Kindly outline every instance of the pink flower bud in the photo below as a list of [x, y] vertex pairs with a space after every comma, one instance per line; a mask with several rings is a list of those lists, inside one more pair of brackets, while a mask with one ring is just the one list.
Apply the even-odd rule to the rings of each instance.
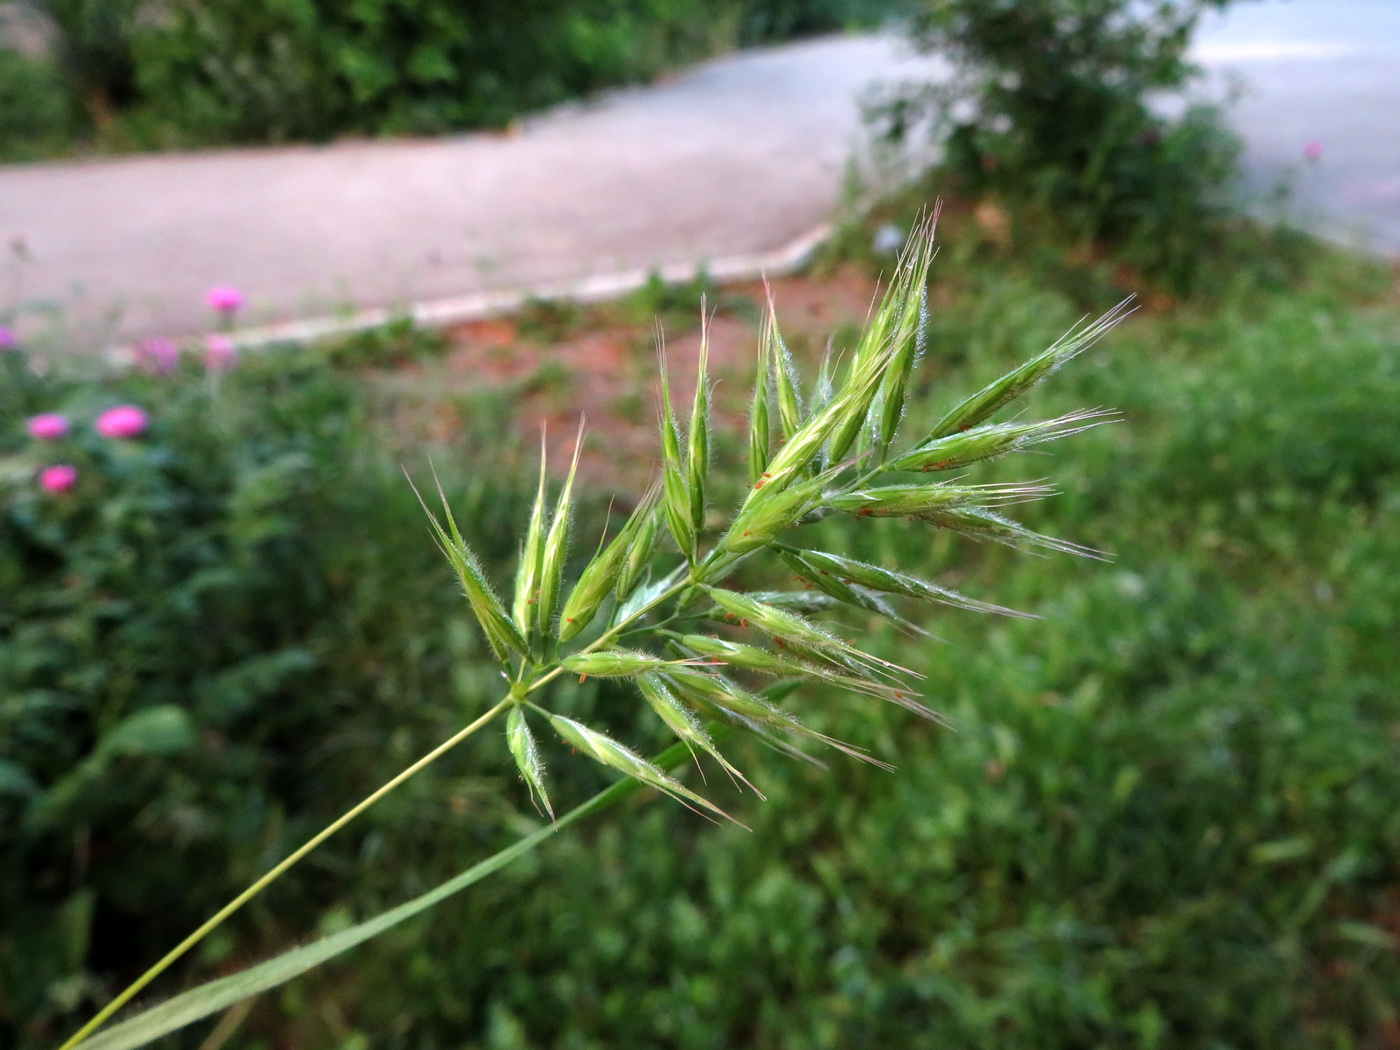
[[28, 433], [33, 437], [44, 440], [57, 440], [67, 435], [70, 429], [69, 421], [62, 415], [54, 413], [46, 413], [32, 417], [27, 424]]
[[1323, 153], [1323, 146], [1321, 142], [1317, 141], [1309, 141], [1303, 147], [1303, 154], [1306, 160], [1310, 162], [1315, 162], [1319, 160]]
[[144, 432], [149, 424], [149, 417], [146, 412], [136, 406], [124, 405], [112, 408], [101, 414], [95, 422], [95, 428], [99, 434], [107, 438], [124, 439], [135, 437]]
[[227, 285], [220, 285], [212, 288], [206, 293], [206, 300], [210, 307], [222, 313], [234, 313], [245, 304], [245, 297], [242, 291], [235, 286]]
[[0, 325], [0, 351], [8, 350], [14, 348], [17, 344], [18, 340], [14, 331], [9, 327], [4, 325]]
[[205, 364], [206, 369], [210, 371], [226, 371], [231, 369], [237, 364], [237, 350], [231, 339], [225, 335], [215, 334], [207, 337], [206, 341]]
[[151, 338], [143, 341], [139, 349], [139, 355], [150, 371], [159, 376], [168, 375], [174, 371], [178, 363], [180, 350], [171, 340], [162, 338]]
[[63, 464], [47, 467], [39, 474], [39, 484], [46, 491], [52, 493], [59, 493], [70, 489], [76, 482], [78, 475], [76, 468], [70, 465]]

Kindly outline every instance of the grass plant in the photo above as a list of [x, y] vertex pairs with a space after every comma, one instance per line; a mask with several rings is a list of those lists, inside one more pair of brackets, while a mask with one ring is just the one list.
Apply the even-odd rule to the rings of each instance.
[[[702, 791], [686, 786], [668, 766], [683, 752], [708, 756], [739, 783], [749, 779], [718, 750], [721, 734], [751, 735], [791, 754], [826, 746], [871, 764], [884, 765], [864, 750], [808, 725], [778, 703], [797, 684], [834, 685], [934, 717], [917, 698], [916, 673], [865, 649], [812, 617], [833, 608], [880, 614], [917, 630], [893, 607], [896, 602], [930, 602], [1000, 612], [941, 585], [844, 555], [813, 549], [799, 527], [842, 516], [855, 520], [906, 516], [918, 529], [928, 526], [1025, 549], [1094, 554], [1090, 549], [1034, 531], [1002, 515], [1005, 506], [1039, 499], [1052, 489], [1039, 483], [966, 484], [961, 475], [930, 477], [1106, 421], [1099, 411], [1008, 427], [993, 418], [1102, 336], [1122, 314], [1121, 308], [1071, 333], [948, 411], [930, 429], [905, 422], [924, 341], [933, 224], [927, 222], [912, 239], [879, 306], [845, 361], [827, 360], [814, 386], [803, 385], [785, 347], [772, 304], [761, 333], [748, 443], [750, 487], [726, 528], [708, 529], [712, 421], [707, 355], [702, 348], [695, 395], [684, 427], [671, 395], [661, 350], [661, 478], [569, 588], [565, 586], [581, 430], [567, 480], [551, 500], [544, 462], [508, 606], [499, 598], [439, 488], [439, 512], [424, 502], [432, 530], [506, 679], [503, 697], [457, 733], [362, 800], [250, 886], [122, 992], [63, 1045], [105, 1050], [138, 1046], [286, 980], [430, 906], [544, 840], [554, 828], [538, 832], [411, 903], [235, 975], [193, 989], [100, 1033], [109, 1018], [279, 876], [374, 803], [469, 736], [504, 718], [509, 749], [538, 807], [555, 817], [534, 732], [547, 728], [581, 755], [718, 820], [736, 820]], [[683, 747], [650, 761], [607, 732], [552, 706], [548, 686], [566, 674], [627, 680]], [[760, 553], [773, 555], [798, 571], [801, 590], [754, 592], [737, 581], [738, 567]], [[563, 827], [616, 797], [606, 793], [557, 819]]]

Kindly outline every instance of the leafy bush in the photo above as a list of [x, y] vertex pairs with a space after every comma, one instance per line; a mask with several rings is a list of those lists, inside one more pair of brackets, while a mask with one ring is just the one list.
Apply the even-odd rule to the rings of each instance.
[[[469, 127], [500, 127], [526, 112], [615, 85], [651, 79], [665, 70], [730, 48], [875, 22], [905, 5], [907, 0], [587, 0], [485, 0], [467, 6], [448, 0], [298, 0], [32, 0], [55, 25], [67, 92], [84, 100], [98, 125], [99, 141], [108, 146], [321, 140], [343, 134], [433, 133]], [[0, 122], [23, 120], [23, 107], [8, 119], [0, 93]]]
[[27, 160], [46, 155], [64, 146], [81, 132], [83, 125], [81, 107], [70, 84], [57, 64], [50, 60], [28, 56], [0, 47], [0, 161]]
[[[362, 381], [327, 369], [321, 353], [247, 359], [235, 373], [207, 374], [188, 361], [170, 376], [37, 373], [12, 350], [0, 353], [0, 663], [0, 928], [0, 1030], [44, 1043], [111, 980], [164, 950], [295, 838], [398, 753], [447, 734], [459, 707], [483, 685], [473, 670], [481, 642], [467, 630], [438, 628], [456, 601], [424, 532], [420, 510], [370, 424], [370, 401]], [[487, 526], [526, 499], [505, 475], [468, 478], [448, 464], [443, 477], [467, 511]], [[333, 899], [341, 874], [315, 870], [243, 937], [206, 956], [205, 965], [259, 941], [313, 901]], [[102, 413], [121, 403], [143, 407], [150, 426], [132, 438], [104, 437], [93, 428]], [[77, 467], [76, 483], [57, 493], [40, 489], [35, 474], [58, 463]], [[63, 413], [69, 432], [46, 439], [26, 436], [26, 421], [41, 413]], [[482, 554], [495, 564], [513, 555], [505, 529], [496, 529]], [[398, 832], [371, 824], [354, 839], [388, 848]], [[453, 453], [471, 455], [470, 430]]]
[[1223, 7], [1230, 0], [1176, 0], [1147, 4], [1118, 0], [932, 0], [913, 23], [918, 48], [948, 56], [956, 70], [949, 81], [904, 88], [875, 109], [876, 122], [893, 138], [902, 138], [928, 123], [943, 148], [942, 167], [969, 193], [1005, 202], [1024, 220], [1058, 227], [1075, 238], [1109, 241], [1130, 261], [1150, 269], [1182, 290], [1190, 287], [1193, 267], [1205, 247], [1218, 237], [1236, 177], [1239, 144], [1211, 107], [1192, 103], [1173, 116], [1163, 106], [1175, 102], [1200, 70], [1184, 57], [1194, 28], [1204, 10]]
[[135, 66], [132, 45], [138, 18], [146, 0], [29, 0], [29, 4], [47, 17], [56, 31], [58, 59], [70, 74], [71, 81], [86, 104], [93, 119], [100, 125], [110, 120], [116, 110], [133, 102], [135, 89]]

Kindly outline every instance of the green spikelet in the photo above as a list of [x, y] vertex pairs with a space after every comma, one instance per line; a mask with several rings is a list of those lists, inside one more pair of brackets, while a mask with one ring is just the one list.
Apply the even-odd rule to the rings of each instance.
[[572, 510], [572, 492], [582, 446], [583, 424], [581, 420], [569, 474], [558, 499], [544, 545], [540, 568], [539, 591], [535, 618], [542, 637], [549, 638], [554, 628], [553, 622], [561, 587], [563, 568], [566, 561]]
[[1127, 314], [1129, 304], [1125, 301], [1091, 324], [1070, 332], [1046, 351], [1003, 376], [957, 406], [944, 416], [929, 435], [930, 440], [969, 430], [1044, 380], [1064, 363], [1091, 346]]
[[535, 805], [554, 819], [554, 812], [544, 787], [544, 768], [533, 736], [527, 725], [522, 707], [517, 705], [511, 708], [507, 720], [507, 740], [509, 748], [528, 787]]
[[[626, 649], [605, 649], [593, 652], [577, 653], [561, 660], [560, 665], [566, 670], [582, 676], [613, 677], [634, 677], [648, 672], [666, 669], [677, 666], [678, 662], [653, 656], [649, 654]], [[683, 664], [695, 664], [696, 659], [678, 661]]]
[[709, 319], [705, 302], [702, 297], [702, 327], [698, 371], [688, 438], [689, 499], [692, 530], [697, 536], [703, 530], [710, 451], [711, 404], [708, 371], [709, 349]]
[[664, 678], [656, 673], [647, 673], [637, 678], [637, 684], [645, 699], [671, 731], [691, 748], [703, 751], [711, 756], [735, 781], [744, 783], [762, 798], [762, 794], [718, 750], [709, 736], [689, 709], [678, 701], [668, 687]]
[[528, 639], [537, 637], [538, 620], [536, 613], [540, 577], [544, 554], [546, 505], [547, 455], [545, 436], [542, 432], [539, 478], [539, 483], [517, 569], [512, 609], [514, 621], [520, 633]]
[[464, 592], [490, 646], [500, 662], [508, 662], [512, 657], [528, 655], [528, 649], [525, 639], [508, 616], [504, 607], [486, 579], [476, 555], [461, 536], [440, 484], [438, 490], [448, 528], [444, 528], [429, 509], [414, 485], [414, 492], [428, 517], [437, 542], [458, 577]]
[[693, 516], [686, 468], [682, 455], [663, 350], [660, 361], [660, 382], [662, 401], [663, 505], [668, 526], [679, 548], [689, 561], [694, 562], [697, 556], [698, 535]]
[[774, 303], [769, 289], [766, 314], [760, 334], [760, 344], [763, 349], [763, 356], [770, 362], [779, 410], [780, 436], [785, 444], [801, 427], [805, 416], [795, 364], [779, 330]]
[[720, 544], [720, 548], [734, 554], [743, 554], [767, 545], [774, 537], [794, 524], [808, 511], [821, 502], [823, 483], [821, 478], [794, 486], [783, 491], [774, 491], [766, 495], [760, 491], [766, 479], [760, 478], [760, 489], [750, 493]]
[[771, 440], [769, 407], [771, 379], [771, 353], [767, 341], [761, 338], [759, 342], [758, 360], [749, 421], [749, 486], [754, 487], [761, 480], [769, 459]]
[[1099, 410], [1070, 413], [1053, 419], [1023, 423], [986, 424], [929, 441], [891, 460], [888, 465], [891, 469], [929, 472], [957, 469], [980, 461], [989, 460], [1042, 443], [1073, 435], [1118, 418], [1116, 413]]
[[725, 819], [734, 820], [728, 814], [700, 795], [688, 789], [654, 765], [613, 739], [575, 720], [544, 712], [561, 738], [581, 752], [599, 762], [660, 790], [685, 804], [691, 804]]
[[801, 739], [829, 746], [860, 760], [885, 769], [893, 768], [854, 746], [815, 731], [765, 698], [742, 688], [721, 675], [693, 673], [680, 673], [665, 676], [666, 682], [681, 701], [711, 716], [718, 715], [750, 727], [777, 729]]
[[[652, 521], [652, 531], [654, 536], [654, 513], [659, 495], [659, 486], [653, 485], [611, 543], [593, 558], [584, 569], [565, 603], [560, 619], [559, 634], [561, 641], [569, 641], [588, 626], [607, 597], [621, 581], [621, 577], [648, 521]], [[648, 550], [643, 565], [651, 558]]]
[[973, 599], [954, 591], [918, 578], [852, 559], [820, 551], [781, 548], [782, 554], [797, 556], [808, 566], [818, 572], [847, 583], [890, 594], [926, 602], [943, 604], [971, 611], [1021, 617], [1029, 616], [1015, 610]]

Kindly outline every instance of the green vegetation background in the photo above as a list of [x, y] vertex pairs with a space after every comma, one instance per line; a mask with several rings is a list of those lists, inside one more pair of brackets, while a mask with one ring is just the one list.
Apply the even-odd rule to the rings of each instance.
[[465, 128], [503, 127], [522, 114], [616, 85], [647, 81], [671, 69], [727, 50], [874, 24], [911, 6], [911, 0], [473, 0], [127, 0], [29, 0], [55, 30], [52, 55], [28, 55], [0, 48], [0, 160], [24, 160], [79, 151], [107, 151], [330, 139], [336, 136], [430, 134]]
[[[1106, 565], [975, 548], [903, 522], [827, 523], [842, 550], [952, 582], [968, 593], [1042, 614], [1030, 623], [948, 612], [930, 625], [939, 639], [908, 639], [872, 621], [873, 649], [928, 674], [927, 695], [952, 730], [831, 694], [798, 698], [802, 715], [898, 764], [892, 775], [849, 762], [821, 770], [739, 750], [769, 801], [709, 787], [755, 831], [713, 826], [653, 798], [558, 841], [418, 923], [260, 1001], [229, 1045], [385, 1047], [1379, 1047], [1399, 1003], [1400, 661], [1395, 649], [1400, 545], [1400, 316], [1387, 270], [1282, 235], [1210, 303], [1160, 306], [1134, 317], [1050, 383], [1034, 412], [1114, 405], [1125, 421], [1051, 447], [1042, 472], [1064, 489], [1027, 523], [1115, 553]], [[532, 484], [490, 398], [427, 403], [374, 377], [400, 358], [434, 352], [435, 341], [400, 328], [328, 351], [248, 360], [216, 390], [192, 363], [173, 378], [36, 376], [7, 355], [0, 415], [6, 481], [0, 535], [0, 1025], [7, 1044], [46, 1046], [272, 861], [496, 695], [473, 628], [396, 463], [423, 474], [429, 452], [497, 578], [507, 573]], [[216, 972], [435, 884], [538, 822], [499, 739], [475, 742], [389, 799], [215, 939], [182, 979]], [[930, 415], [1119, 297], [1108, 267], [1068, 267], [1055, 245], [1022, 245], [1014, 257], [953, 215], [935, 269], [926, 405]], [[147, 404], [156, 419], [149, 439], [117, 447], [79, 432], [64, 453], [85, 472], [81, 495], [57, 504], [32, 491], [25, 416], [64, 407], [77, 421], [118, 400]], [[589, 681], [561, 700], [645, 748], [665, 736], [627, 695]], [[444, 413], [465, 425], [451, 445], [406, 451], [401, 421]], [[582, 798], [604, 775], [560, 751], [548, 755], [558, 801]], [[583, 535], [601, 528], [607, 494], [595, 493]]]

